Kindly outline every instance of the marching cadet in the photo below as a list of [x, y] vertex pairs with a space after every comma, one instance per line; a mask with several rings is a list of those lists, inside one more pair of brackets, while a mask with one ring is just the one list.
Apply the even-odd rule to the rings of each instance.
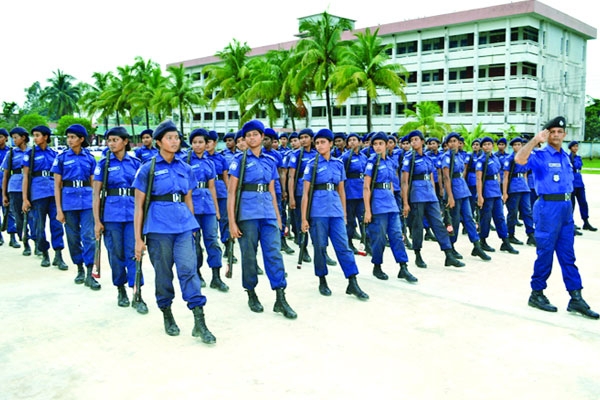
[[[551, 304], [543, 292], [547, 285], [547, 280], [551, 273], [554, 255], [556, 251], [566, 288], [571, 297], [567, 308], [568, 312], [575, 312], [590, 318], [599, 319], [599, 314], [593, 311], [581, 296], [582, 282], [575, 260], [574, 245], [574, 222], [570, 198], [573, 191], [573, 179], [572, 167], [568, 155], [561, 147], [566, 134], [564, 129], [567, 123], [563, 117], [557, 117], [547, 123], [539, 133], [516, 154], [515, 162], [529, 167], [534, 175], [535, 189], [540, 198], [535, 202], [533, 213], [534, 217], [537, 259], [534, 264], [534, 270], [531, 280], [532, 291], [528, 303], [531, 306], [545, 311], [556, 312], [557, 308]], [[547, 145], [537, 151], [531, 151], [538, 145], [547, 142]]]
[[235, 144], [235, 138], [236, 132], [230, 132], [224, 135], [223, 139], [225, 143], [226, 147], [221, 153], [226, 159], [228, 165], [230, 165], [232, 161], [234, 156], [238, 151]]
[[[331, 239], [338, 260], [342, 267], [345, 276], [349, 282], [345, 293], [353, 295], [362, 300], [366, 300], [370, 297], [359, 288], [356, 278], [358, 270], [354, 256], [348, 245], [347, 234], [344, 220], [346, 215], [345, 208], [345, 197], [344, 180], [346, 179], [343, 162], [338, 158], [334, 157], [331, 148], [335, 137], [329, 129], [320, 129], [314, 137], [315, 145], [318, 155], [307, 163], [304, 173], [303, 193], [301, 206], [302, 214], [302, 229], [305, 233], [310, 230], [314, 251], [314, 262], [315, 274], [319, 279], [319, 292], [326, 297], [332, 295], [326, 280], [328, 272], [325, 258], [328, 239]], [[313, 190], [313, 197], [310, 212], [310, 222], [307, 217], [309, 195], [313, 173], [315, 177]]]
[[572, 199], [573, 211], [575, 208], [576, 199], [579, 204], [579, 208], [581, 217], [584, 222], [582, 229], [590, 231], [597, 231], [597, 228], [593, 227], [589, 222], [589, 207], [586, 199], [585, 188], [581, 172], [583, 164], [581, 157], [577, 155], [578, 149], [578, 141], [571, 141], [568, 146], [570, 153], [569, 157], [573, 168], [574, 179], [573, 183], [574, 189], [571, 201]]
[[[112, 281], [118, 292], [117, 306], [122, 307], [129, 307], [130, 303], [125, 286], [134, 287], [136, 270], [135, 255], [134, 212], [135, 208], [133, 182], [141, 163], [139, 159], [131, 156], [127, 153], [130, 149], [130, 135], [124, 127], [115, 127], [108, 130], [104, 136], [110, 151], [99, 161], [94, 171], [93, 196], [94, 232], [97, 241], [104, 235], [108, 258], [112, 273]], [[140, 314], [148, 314], [147, 304], [142, 300], [132, 302], [131, 306]], [[101, 204], [101, 194], [103, 190], [105, 194], [103, 208]]]
[[287, 153], [289, 151], [288, 142], [288, 137], [287, 133], [283, 132], [280, 134], [279, 135], [279, 144], [280, 142], [279, 148], [278, 150], [283, 153]]
[[474, 213], [476, 212], [477, 204], [477, 200], [476, 173], [475, 168], [477, 161], [482, 155], [480, 143], [481, 143], [481, 139], [477, 138], [471, 142], [471, 152], [466, 154], [464, 158], [465, 165], [464, 178], [468, 186], [471, 193], [470, 201], [471, 203], [471, 208]]
[[428, 138], [426, 144], [430, 145], [429, 146], [429, 151], [425, 154], [432, 160], [434, 167], [433, 176], [434, 180], [434, 184], [438, 198], [440, 200], [443, 196], [443, 185], [442, 181], [438, 176], [438, 172], [442, 172], [440, 170], [441, 163], [438, 161], [443, 154], [439, 152], [439, 148], [441, 141], [435, 137]]
[[[155, 293], [158, 307], [163, 313], [165, 332], [171, 336], [177, 336], [180, 332], [172, 314], [171, 305], [174, 298], [173, 277], [173, 264], [175, 264], [183, 298], [194, 315], [194, 325], [192, 336], [201, 338], [204, 343], [211, 344], [215, 343], [216, 339], [206, 326], [203, 308], [207, 299], [202, 295], [200, 278], [197, 273], [196, 256], [193, 233], [200, 228], [195, 218], [192, 191], [198, 186], [191, 167], [184, 161], [174, 155], [179, 151], [181, 138], [173, 121], [164, 121], [153, 132], [153, 139], [159, 144], [160, 152], [154, 159], [142, 165], [134, 179], [135, 197], [134, 230], [135, 234], [135, 258], [140, 261], [146, 246], [142, 235], [146, 235], [148, 252], [155, 271]], [[147, 215], [144, 217], [144, 204], [147, 196], [151, 196]], [[148, 180], [152, 180], [152, 191], [148, 193]]]
[[365, 134], [363, 137], [363, 149], [360, 151], [369, 159], [374, 152], [372, 144], [372, 139], [371, 141], [372, 136], [376, 134], [376, 132], [370, 132], [372, 133]]
[[503, 201], [506, 205], [508, 211], [507, 220], [507, 229], [510, 243], [520, 245], [524, 244], [515, 237], [515, 227], [517, 224], [517, 218], [520, 213], [525, 225], [526, 233], [528, 237], [527, 244], [534, 246], [536, 245], [534, 234], [534, 230], [532, 212], [530, 206], [530, 190], [526, 178], [527, 167], [514, 162], [515, 154], [522, 148], [522, 139], [518, 137], [512, 139], [509, 143], [513, 150], [513, 154], [507, 156], [504, 160], [503, 168], [504, 170], [503, 175], [504, 177], [502, 185], [503, 191]]
[[334, 144], [334, 148], [332, 150], [332, 156], [336, 158], [340, 158], [344, 153], [346, 150], [346, 135], [342, 132], [336, 132], [333, 137], [334, 137], [333, 144]]
[[[57, 153], [48, 146], [50, 141], [51, 131], [47, 126], [41, 125], [33, 128], [32, 132], [35, 150], [27, 149], [22, 161], [23, 181], [22, 187], [23, 193], [23, 212], [32, 209], [35, 215], [36, 246], [42, 253], [41, 267], [50, 267], [48, 250], [50, 246], [46, 238], [45, 229], [47, 216], [50, 224], [52, 247], [55, 253], [52, 265], [56, 266], [61, 270], [67, 270], [68, 266], [64, 262], [62, 255], [64, 244], [63, 237], [64, 233], [62, 225], [56, 218], [57, 214], [54, 187], [54, 179], [50, 170], [56, 157]], [[34, 158], [33, 163], [33, 170], [29, 172], [32, 153]], [[31, 184], [29, 181], [31, 175]]]
[[[143, 146], [135, 149], [135, 156], [143, 163], [150, 159], [154, 156], [158, 154], [159, 150], [153, 146], [153, 141], [152, 137], [153, 131], [149, 129], [141, 131], [140, 136]], [[108, 140], [106, 134], [105, 135], [105, 140]]]
[[[4, 198], [4, 190], [0, 188], [0, 203], [2, 210], [2, 214], [0, 220], [3, 224], [6, 223], [7, 227], [7, 233], [10, 235], [9, 246], [15, 248], [20, 248], [20, 244], [16, 241], [16, 227], [14, 218], [7, 205], [5, 205]], [[0, 132], [0, 187], [3, 188], [4, 176], [5, 174], [2, 167], [5, 157], [10, 153], [10, 149], [7, 143], [7, 141], [9, 134], [7, 130], [1, 127]], [[0, 232], [0, 246], [4, 244], [4, 240]], [[8, 220], [4, 222], [3, 217]]]
[[381, 268], [386, 242], [386, 234], [395, 260], [401, 266], [397, 277], [412, 283], [419, 281], [408, 270], [407, 266], [408, 258], [402, 238], [402, 233], [398, 208], [393, 195], [393, 176], [396, 172], [392, 160], [387, 156], [386, 147], [388, 138], [385, 133], [379, 132], [372, 137], [371, 142], [373, 146], [374, 154], [368, 159], [364, 174], [363, 194], [365, 210], [364, 221], [367, 225], [367, 232], [371, 245], [372, 252], [373, 274], [377, 279], [388, 280], [388, 275]]
[[[233, 238], [239, 239], [242, 257], [242, 283], [248, 294], [248, 305], [252, 312], [262, 312], [263, 308], [255, 292], [257, 281], [257, 271], [256, 252], [260, 240], [263, 255], [264, 265], [272, 289], [276, 291], [276, 300], [273, 308], [273, 312], [281, 312], [286, 318], [295, 319], [297, 315], [287, 302], [285, 295], [286, 282], [284, 266], [280, 248], [280, 237], [281, 221], [276, 200], [274, 180], [278, 179], [275, 159], [263, 151], [264, 126], [259, 120], [253, 120], [243, 125], [242, 133], [249, 148], [243, 155], [237, 154], [231, 165], [231, 182], [228, 188], [227, 211], [229, 215], [230, 232]], [[236, 204], [238, 185], [241, 185], [240, 204]], [[243, 181], [238, 180], [243, 170]], [[239, 214], [235, 211], [239, 207]]]
[[423, 237], [423, 221], [426, 219], [433, 230], [434, 235], [445, 254], [445, 266], [463, 267], [465, 265], [457, 259], [463, 257], [455, 251], [449, 239], [449, 235], [445, 228], [441, 219], [441, 212], [439, 202], [433, 182], [433, 172], [436, 168], [431, 159], [423, 152], [424, 138], [420, 131], [416, 130], [407, 135], [413, 151], [405, 156], [402, 167], [402, 186], [403, 212], [406, 217], [412, 212], [410, 219], [413, 242], [412, 246], [415, 253], [416, 265], [421, 268], [426, 268], [427, 264], [422, 259], [421, 252]]
[[364, 182], [364, 171], [366, 166], [367, 160], [366, 156], [360, 152], [360, 137], [355, 133], [350, 133], [346, 140], [350, 149], [343, 154], [341, 159], [344, 165], [344, 169], [346, 180], [344, 184], [345, 194], [346, 225], [348, 244], [354, 254], [358, 254], [358, 250], [354, 246], [352, 242], [357, 222], [361, 225], [364, 214], [363, 188]]
[[499, 159], [492, 153], [494, 140], [488, 136], [481, 139], [481, 147], [484, 154], [479, 158], [475, 166], [477, 179], [476, 185], [477, 189], [477, 206], [481, 209], [480, 234], [483, 250], [489, 252], [496, 251], [486, 242], [489, 235], [491, 219], [493, 218], [497, 231], [498, 237], [502, 240], [501, 251], [506, 251], [512, 254], [518, 254], [519, 252], [513, 248], [508, 239], [508, 234], [503, 210], [502, 193], [499, 182], [502, 169]]
[[300, 149], [300, 143], [297, 132], [292, 132], [289, 136], [290, 150], [284, 160], [284, 166], [287, 172], [287, 175], [285, 179], [286, 185], [286, 189], [288, 209], [288, 214], [287, 216], [290, 220], [290, 224], [291, 232], [288, 232], [288, 238], [293, 238], [296, 243], [298, 239], [299, 233], [299, 228], [297, 221], [295, 217], [295, 211], [290, 207], [291, 199], [295, 195], [289, 191], [289, 183], [291, 176], [289, 172], [290, 164], [290, 159], [296, 150]]
[[473, 249], [470, 255], [479, 257], [483, 260], [488, 261], [492, 259], [481, 248], [480, 238], [474, 221], [469, 199], [471, 194], [463, 177], [463, 171], [465, 167], [462, 156], [458, 151], [460, 134], [453, 132], [446, 137], [445, 141], [448, 145], [449, 150], [442, 156], [443, 178], [446, 190], [448, 206], [451, 211], [452, 224], [455, 234], [449, 237], [453, 247], [453, 249], [458, 237], [457, 233], [459, 225], [462, 219], [470, 240], [473, 245]]
[[236, 146], [237, 150], [238, 150], [241, 152], [247, 149], [248, 148], [245, 142], [245, 139], [242, 134], [242, 130], [239, 130], [236, 134], [235, 138]]
[[[224, 214], [225, 209], [221, 209], [218, 205], [215, 183], [216, 171], [214, 164], [209, 158], [205, 148], [211, 137], [205, 129], [195, 129], [191, 133], [189, 138], [193, 149], [189, 152], [187, 160], [198, 183], [192, 192], [195, 217], [201, 229], [196, 232], [197, 250], [203, 234], [205, 248], [207, 252], [207, 262], [212, 272], [210, 287], [226, 293], [230, 288], [221, 280], [220, 271], [222, 267], [222, 251], [218, 241], [218, 221], [221, 217], [221, 210]], [[203, 281], [200, 271], [200, 259], [198, 259], [198, 269], [199, 277]], [[200, 251], [197, 257], [201, 257]]]
[[394, 135], [389, 135], [386, 148], [388, 157], [393, 161], [395, 173], [393, 177], [394, 196], [400, 210], [401, 209], [402, 199], [401, 201], [400, 178], [400, 170], [401, 163], [400, 159], [403, 158], [401, 151], [397, 147], [397, 139]]
[[[85, 148], [89, 146], [87, 139], [87, 130], [81, 125], [75, 124], [68, 127], [65, 132], [69, 149], [63, 152], [56, 157], [50, 171], [54, 174], [54, 187], [57, 210], [57, 220], [66, 225], [67, 241], [72, 262], [77, 265], [77, 275], [74, 281], [77, 285], [83, 283], [92, 290], [100, 290], [101, 286], [92, 275], [95, 249], [94, 232], [94, 219], [92, 207], [93, 199], [93, 191], [91, 185], [96, 165], [96, 161], [93, 155]], [[83, 263], [86, 267], [88, 273], [84, 274]]]
[[[509, 155], [506, 151], [507, 145], [507, 139], [503, 137], [498, 139], [496, 143], [497, 149], [497, 150], [494, 154], [500, 161], [502, 166], [503, 165], [504, 167], [504, 162]], [[503, 182], [503, 175], [501, 175], [501, 182]]]

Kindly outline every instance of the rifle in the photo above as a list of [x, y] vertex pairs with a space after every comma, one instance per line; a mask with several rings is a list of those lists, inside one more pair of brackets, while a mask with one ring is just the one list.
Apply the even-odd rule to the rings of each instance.
[[[308, 221], [310, 218], [310, 213], [312, 204], [312, 200], [316, 178], [316, 174], [318, 166], [318, 158], [319, 154], [315, 155], [315, 160], [314, 167], [312, 173], [308, 197], [307, 205], [306, 218]], [[302, 264], [307, 245], [307, 233], [302, 231], [300, 226], [299, 241], [300, 247], [298, 260], [297, 269], [301, 269]]]
[[[103, 171], [102, 186], [100, 193], [99, 214], [101, 221], [103, 220], [105, 206], [107, 186], [107, 182], [109, 169], [109, 164], [110, 152], [108, 152], [106, 158], [105, 166]], [[101, 251], [102, 231], [99, 239], [95, 240], [95, 245], [94, 266], [92, 272], [92, 276], [95, 278], [101, 278]]]
[[[449, 235], [450, 236], [454, 236], [455, 232], [452, 223], [452, 219], [449, 207], [447, 201], [442, 205], [444, 206], [443, 217], [444, 224]], [[450, 150], [450, 156], [449, 177], [450, 187], [452, 187], [452, 177], [454, 172], [455, 154], [453, 150]], [[442, 178], [443, 180], [443, 173]]]
[[[195, 248], [198, 258], [198, 262], [197, 269], [199, 276], [200, 274], [200, 269], [203, 262], [203, 250], [201, 244], [200, 237], [198, 234], [195, 238]], [[189, 149], [191, 150], [188, 150], [186, 160], [187, 164], [191, 166], [191, 160], [193, 149]], [[222, 154], [224, 150], [219, 153]]]
[[[244, 150], [240, 166], [240, 170], [238, 184], [236, 190], [236, 197], [234, 209], [234, 217], [236, 224], [238, 223], [242, 189], [245, 172], [247, 156], [247, 151], [249, 150]], [[227, 278], [232, 278], [233, 262], [234, 241], [230, 233], [230, 237], [228, 240], [226, 245], [228, 248], [228, 268], [225, 274]]]
[[[415, 151], [412, 151], [412, 154], [410, 164], [410, 169], [408, 183], [407, 199], [407, 203], [410, 203], [411, 192], [412, 186], [412, 180], [414, 172], [416, 153]], [[404, 238], [406, 238], [405, 232], [408, 225], [408, 223], [407, 218], [403, 216], [402, 219], [403, 225], [406, 227], [403, 230]]]
[[[485, 178], [487, 174], [487, 170], [489, 159], [489, 153], [486, 153], [486, 155], [483, 167], [482, 174], [482, 197], [485, 189]], [[479, 233], [480, 225], [481, 213], [479, 209], [479, 207], [476, 207], [477, 210], [476, 215], [476, 219], [477, 229]]]
[[[155, 168], [156, 160], [156, 156], [153, 155], [150, 167], [146, 191], [146, 195], [143, 207], [142, 226], [142, 240], [145, 241], [145, 236], [143, 233], [143, 226], [145, 222], [150, 204], [150, 199], [152, 194], [154, 179]], [[140, 256], [140, 260], [136, 260], [136, 269], [134, 286], [133, 290], [134, 294], [132, 299], [134, 303], [138, 303], [142, 301], [141, 294], [142, 265], [142, 259]]]
[[[7, 229], [8, 216], [9, 212], [9, 207], [4, 207], [2, 224], [0, 227], [0, 232], [6, 231]], [[12, 146], [9, 150], [7, 165], [8, 171], [9, 171], [7, 180], [8, 179], [9, 181], [12, 174], [13, 154], [13, 149]]]
[[[378, 174], [378, 170], [381, 158], [381, 154], [377, 154], [376, 160], [374, 166], [372, 174], [372, 178], [370, 184], [370, 193], [371, 195], [370, 200], [370, 204], [372, 205], [374, 194], [374, 190], [376, 181]], [[358, 251], [359, 255], [365, 256], [367, 255], [366, 250], [367, 239], [366, 234], [366, 224], [363, 216], [363, 220], [361, 224], [361, 240], [359, 244], [359, 248]]]
[[[32, 174], [34, 165], [35, 153], [35, 143], [32, 147], [32, 151], [30, 156], [28, 173], [27, 190], [27, 199], [30, 200], [31, 198], [31, 194]], [[22, 234], [23, 242], [26, 246], [29, 239], [28, 224], [28, 219], [30, 210], [24, 211], [23, 225], [23, 229]]]

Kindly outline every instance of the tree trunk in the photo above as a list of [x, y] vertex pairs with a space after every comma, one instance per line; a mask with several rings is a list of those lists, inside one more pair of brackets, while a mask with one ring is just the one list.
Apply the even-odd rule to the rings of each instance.
[[120, 126], [120, 122], [119, 113], [120, 112], [116, 111], [116, 120], [117, 126]]
[[133, 118], [131, 114], [131, 111], [129, 111], [130, 122], [132, 130], [132, 133], [133, 143], [136, 143], [136, 138], [134, 125]]
[[372, 101], [369, 95], [367, 93], [366, 97], [367, 103], [367, 111], [366, 109], [367, 115], [366, 113], [367, 121], [367, 133], [369, 133], [372, 131], [371, 110], [371, 105]]
[[149, 113], [147, 108], [145, 108], [145, 112], [146, 124], [146, 128], [149, 129]]
[[332, 117], [330, 99], [330, 90], [328, 85], [326, 88], [326, 106], [327, 114], [329, 129], [332, 130], [333, 130], [332, 123]]
[[180, 125], [180, 131], [182, 136], [184, 135], [183, 122], [183, 113], [181, 101], [179, 103], [179, 107]]
[[104, 120], [105, 131], [109, 130], [108, 129], [108, 117], [105, 117]]

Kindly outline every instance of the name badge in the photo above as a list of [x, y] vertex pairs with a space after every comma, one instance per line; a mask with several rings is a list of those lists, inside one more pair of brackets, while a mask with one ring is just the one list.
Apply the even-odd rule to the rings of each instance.
[[35, 160], [40, 160], [44, 158], [44, 157], [42, 154], [41, 156], [35, 157]]
[[559, 163], [549, 163], [549, 165], [548, 163], [549, 167], [561, 167], [561, 164]]
[[109, 167], [108, 169], [109, 171], [113, 171], [120, 170], [120, 166], [116, 166], [114, 167]]
[[71, 160], [64, 162], [64, 165], [69, 165], [75, 163], [75, 160]]
[[164, 170], [156, 171], [155, 172], [155, 176], [159, 176], [164, 174], [168, 174], [168, 170], [166, 169], [162, 169]]

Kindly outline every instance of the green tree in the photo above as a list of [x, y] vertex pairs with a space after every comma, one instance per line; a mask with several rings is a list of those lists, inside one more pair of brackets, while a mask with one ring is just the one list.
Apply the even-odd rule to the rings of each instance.
[[193, 87], [193, 80], [185, 74], [185, 70], [181, 64], [180, 66], [170, 66], [167, 70], [169, 74], [168, 80], [165, 87], [159, 94], [163, 102], [169, 105], [171, 109], [177, 109], [179, 113], [180, 131], [183, 136], [184, 133], [183, 125], [185, 118], [184, 111], [188, 111], [193, 115], [193, 106], [202, 106], [207, 104], [200, 94], [199, 95]]
[[465, 126], [461, 124], [455, 131], [465, 138], [465, 150], [471, 151], [471, 145], [472, 141], [478, 138], [482, 138], [489, 135], [488, 134], [482, 124], [483, 123], [479, 123], [471, 132]]
[[119, 115], [127, 114], [132, 129], [132, 133], [135, 137], [135, 130], [133, 122], [134, 115], [132, 111], [134, 105], [132, 99], [134, 93], [137, 88], [137, 83], [134, 77], [132, 67], [128, 65], [117, 67], [117, 72], [118, 76], [111, 76], [109, 85], [101, 94], [98, 100], [95, 104], [99, 107], [108, 110], [109, 113], [116, 112], [117, 126], [120, 126], [120, 120]]
[[150, 115], [151, 102], [154, 97], [156, 90], [164, 85], [166, 78], [163, 77], [159, 65], [151, 60], [150, 59], [146, 61], [138, 55], [133, 66], [133, 73], [137, 82], [137, 89], [132, 95], [133, 110], [134, 114], [138, 114], [138, 112], [143, 110], [145, 114], [145, 119], [147, 130], [150, 126]]
[[111, 107], [101, 105], [100, 97], [109, 86], [112, 76], [113, 78], [112, 72], [103, 73], [99, 72], [95, 72], [91, 75], [95, 83], [92, 85], [86, 85], [83, 95], [79, 100], [79, 104], [82, 110], [87, 113], [88, 117], [92, 118], [96, 113], [100, 112], [100, 119], [104, 122], [105, 131], [108, 130], [108, 119], [111, 112]]
[[64, 143], [65, 132], [68, 127], [74, 124], [79, 124], [85, 127], [88, 133], [88, 142], [91, 143], [96, 132], [96, 127], [93, 126], [91, 120], [85, 118], [81, 118], [65, 115], [59, 119], [56, 129], [56, 135], [60, 138], [62, 143]]
[[381, 39], [378, 35], [379, 28], [373, 34], [368, 27], [365, 32], [355, 34], [357, 40], [349, 47], [342, 48], [340, 55], [340, 63], [330, 78], [330, 82], [337, 93], [337, 100], [340, 105], [361, 89], [366, 91], [367, 120], [367, 132], [372, 132], [372, 102], [378, 99], [377, 88], [384, 88], [401, 97], [406, 104], [406, 97], [404, 91], [406, 83], [400, 74], [405, 77], [407, 72], [403, 66], [397, 63], [386, 64], [390, 57], [385, 53], [388, 49], [392, 48], [393, 44], [383, 45]]
[[39, 125], [47, 125], [47, 121], [45, 117], [40, 115], [36, 113], [31, 113], [33, 114], [28, 114], [24, 115], [20, 118], [18, 122], [18, 126], [25, 128], [29, 132], [31, 132], [31, 129]]
[[416, 111], [405, 109], [406, 116], [415, 120], [407, 122], [400, 130], [401, 135], [405, 135], [414, 130], [420, 130], [425, 137], [435, 137], [442, 139], [445, 134], [451, 127], [447, 124], [436, 120], [441, 114], [440, 106], [436, 103], [432, 102], [421, 102], [416, 105]]
[[302, 54], [301, 66], [295, 78], [304, 81], [309, 81], [312, 89], [320, 96], [325, 91], [326, 101], [326, 106], [329, 129], [333, 129], [332, 124], [331, 101], [331, 89], [329, 79], [333, 73], [338, 62], [342, 48], [347, 45], [345, 42], [341, 41], [341, 35], [344, 30], [351, 29], [351, 24], [349, 20], [343, 19], [335, 20], [328, 12], [324, 12], [318, 20], [306, 20], [301, 23], [299, 29], [306, 37], [299, 41], [297, 47], [298, 52]]
[[18, 115], [19, 108], [16, 102], [9, 102], [3, 101], [2, 106], [2, 114], [5, 121], [9, 122], [16, 119], [16, 115]]
[[48, 101], [48, 105], [49, 111], [59, 118], [65, 115], [73, 115], [74, 112], [78, 110], [77, 103], [81, 95], [81, 89], [79, 85], [74, 84], [75, 78], [70, 75], [65, 73], [58, 69], [56, 72], [53, 72], [54, 76], [48, 79], [50, 85], [44, 89], [41, 95], [42, 100]]
[[23, 107], [23, 111], [25, 114], [36, 113], [48, 117], [52, 117], [49, 112], [47, 102], [41, 99], [43, 91], [39, 81], [36, 81], [28, 88], [24, 90], [26, 94], [26, 100]]
[[585, 111], [585, 140], [592, 141], [600, 141], [600, 99], [593, 98], [588, 95], [587, 103]]

